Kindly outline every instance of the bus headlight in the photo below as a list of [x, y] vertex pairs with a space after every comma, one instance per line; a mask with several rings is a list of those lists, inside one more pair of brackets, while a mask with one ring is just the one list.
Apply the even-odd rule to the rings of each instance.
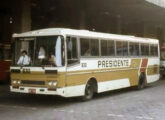
[[56, 86], [57, 82], [53, 81], [51, 81], [47, 83], [49, 84], [47, 85], [52, 86]]
[[16, 84], [17, 82], [17, 80], [13, 80], [13, 84]]
[[57, 82], [53, 82], [53, 86], [56, 86]]
[[52, 86], [53, 82], [48, 82], [48, 85], [51, 86]]
[[19, 84], [21, 84], [21, 81], [19, 80], [16, 82]]
[[19, 80], [13, 80], [13, 82], [11, 83], [16, 84], [21, 84], [21, 81]]

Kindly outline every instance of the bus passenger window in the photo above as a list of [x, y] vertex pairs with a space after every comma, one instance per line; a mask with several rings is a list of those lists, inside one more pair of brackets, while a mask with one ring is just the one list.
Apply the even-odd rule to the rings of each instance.
[[128, 42], [123, 42], [123, 56], [128, 56]]
[[116, 43], [116, 47], [117, 51], [116, 49], [117, 53], [117, 56], [122, 56], [123, 54], [122, 46], [123, 46], [122, 42], [118, 41]]
[[117, 55], [118, 56], [128, 56], [128, 42], [117, 41], [116, 43]]
[[129, 46], [129, 55], [132, 56], [139, 56], [139, 43], [131, 43], [130, 41]]
[[108, 56], [114, 56], [115, 54], [115, 46], [114, 41], [108, 41], [108, 45], [107, 43], [108, 48], [107, 46], [108, 52]]
[[91, 38], [91, 56], [99, 56], [99, 41], [97, 40], [92, 40]]
[[141, 44], [141, 55], [144, 56], [148, 56], [149, 54], [149, 44]]
[[81, 50], [81, 56], [91, 56], [90, 44], [90, 40], [88, 39], [81, 38], [80, 40]]
[[107, 40], [101, 40], [101, 55], [103, 56], [107, 56], [108, 55], [107, 52]]
[[72, 64], [73, 63], [78, 62], [78, 54], [77, 43], [77, 39], [73, 37], [71, 38], [72, 37], [67, 37], [67, 60], [68, 64]]
[[150, 45], [150, 56], [158, 56], [158, 49], [157, 45]]

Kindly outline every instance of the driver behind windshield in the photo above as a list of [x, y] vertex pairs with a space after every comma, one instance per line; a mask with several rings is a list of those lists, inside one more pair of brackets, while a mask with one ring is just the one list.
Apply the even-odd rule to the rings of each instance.
[[21, 53], [21, 55], [17, 63], [17, 65], [29, 65], [30, 63], [30, 59], [28, 55], [27, 56], [27, 51], [23, 50]]

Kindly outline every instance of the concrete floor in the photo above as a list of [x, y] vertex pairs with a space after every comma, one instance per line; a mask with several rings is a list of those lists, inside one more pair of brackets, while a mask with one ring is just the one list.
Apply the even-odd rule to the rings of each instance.
[[108, 92], [96, 95], [94, 99], [90, 101], [84, 102], [81, 101], [77, 98], [63, 98], [56, 96], [33, 95], [27, 94], [9, 93], [9, 86], [5, 85], [0, 85], [0, 120], [165, 120], [165, 113], [164, 115], [165, 107], [165, 80], [162, 79], [155, 83], [149, 86], [142, 90], [138, 91], [131, 89], [132, 88]]

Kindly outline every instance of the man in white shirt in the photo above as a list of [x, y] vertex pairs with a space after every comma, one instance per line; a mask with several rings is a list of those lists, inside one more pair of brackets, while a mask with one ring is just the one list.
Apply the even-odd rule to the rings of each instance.
[[46, 55], [46, 52], [43, 46], [41, 46], [39, 50], [38, 60], [39, 59], [45, 59]]
[[26, 51], [24, 51], [26, 50], [22, 51], [22, 54], [19, 59], [17, 63], [19, 65], [29, 65], [30, 63], [30, 58], [28, 56]]

